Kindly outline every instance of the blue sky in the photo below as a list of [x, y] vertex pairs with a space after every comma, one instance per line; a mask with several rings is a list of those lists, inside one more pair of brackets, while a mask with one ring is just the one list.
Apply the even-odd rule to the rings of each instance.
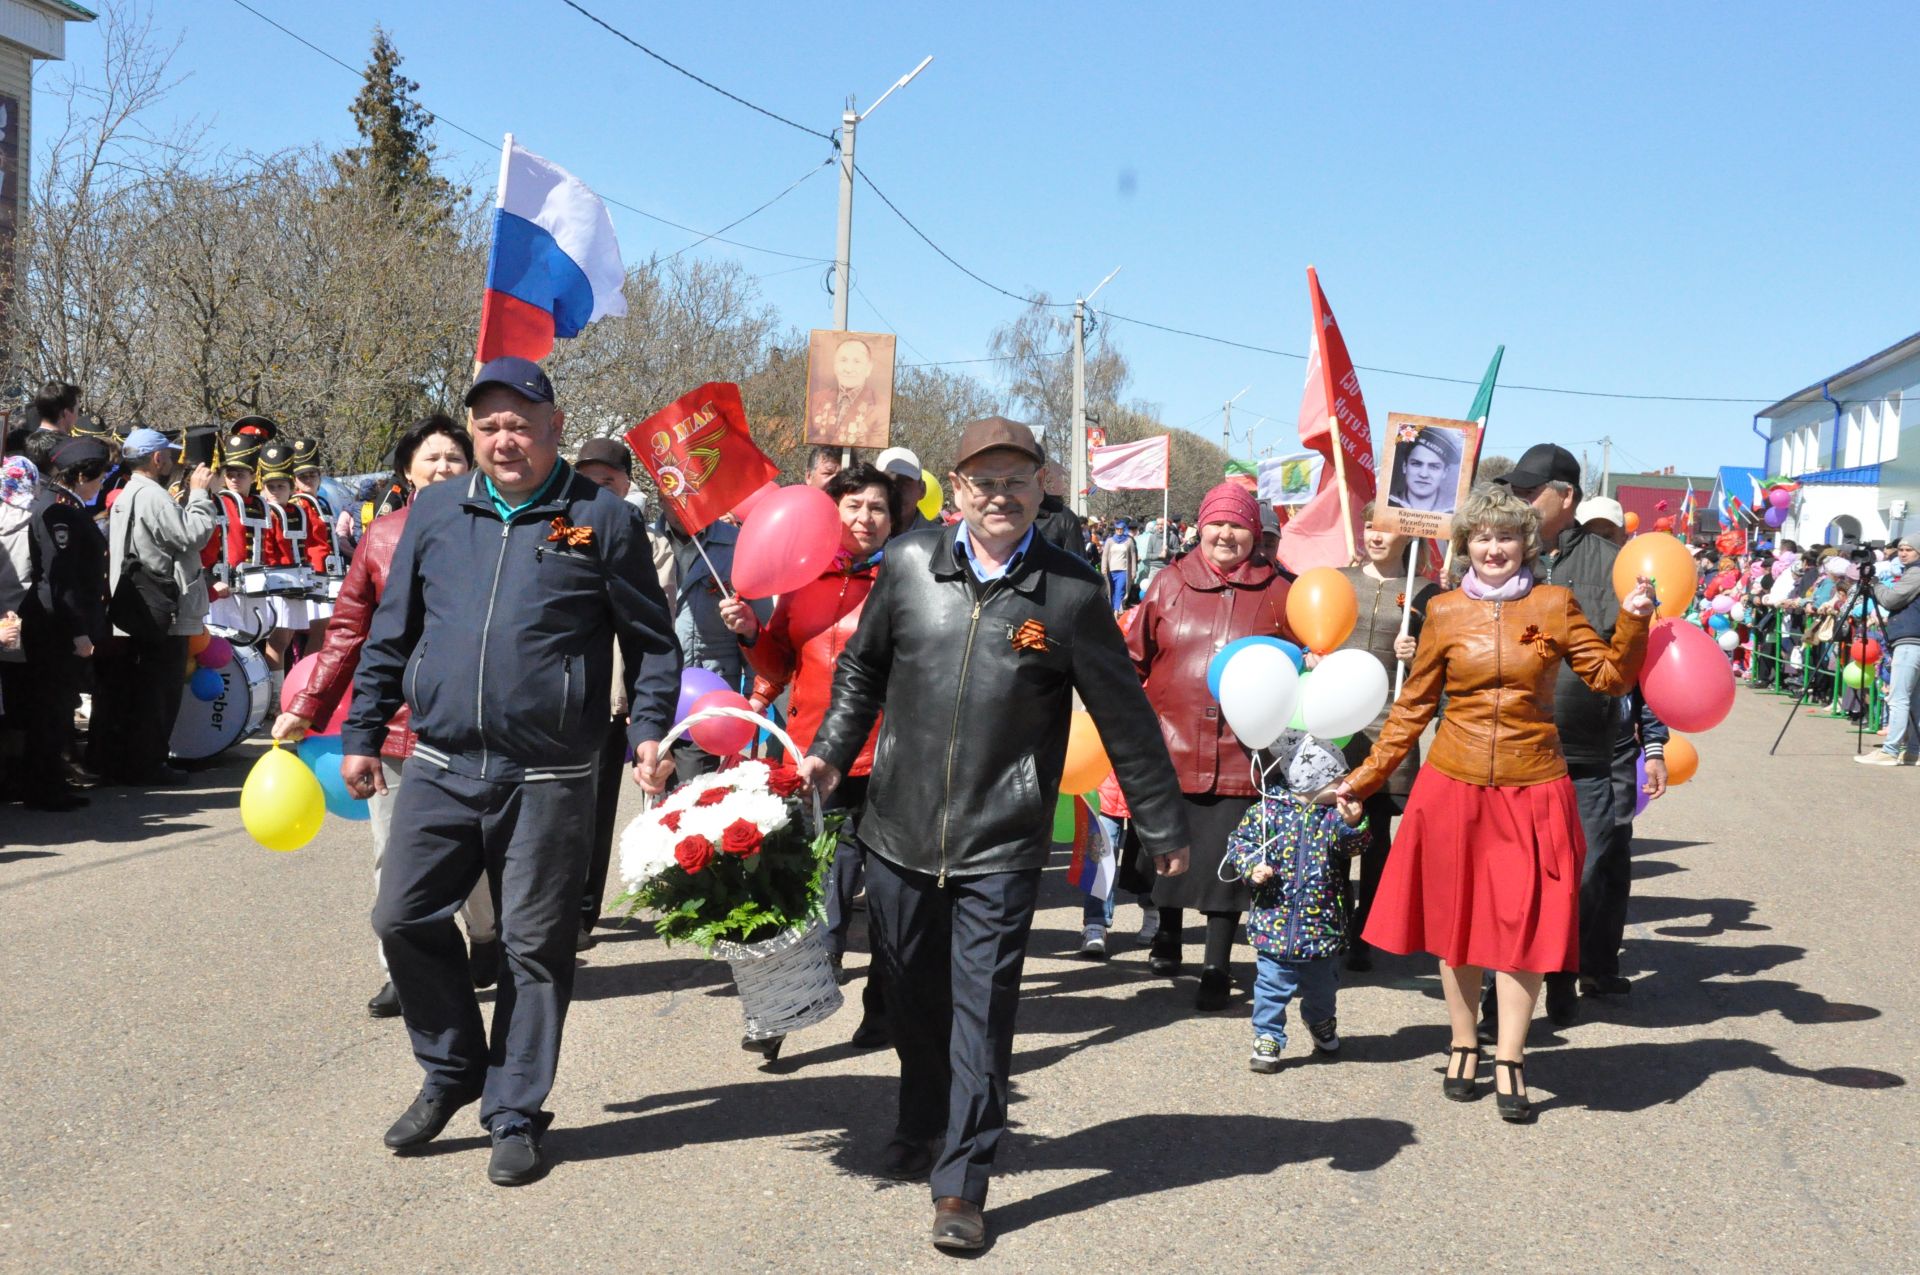
[[[1913, 5], [1623, 4], [1614, 6], [1217, 4], [1191, 7], [1091, 4], [673, 6], [582, 0], [588, 9], [710, 80], [821, 131], [832, 131], [847, 93], [864, 105], [929, 52], [936, 62], [860, 128], [858, 161], [931, 239], [994, 284], [1068, 299], [1123, 266], [1098, 303], [1123, 314], [1293, 352], [1307, 347], [1305, 266], [1315, 263], [1358, 363], [1477, 380], [1496, 343], [1508, 348], [1488, 449], [1510, 453], [1547, 438], [1599, 455], [1596, 438], [1613, 436], [1616, 469], [1757, 462], [1751, 404], [1638, 402], [1525, 392], [1510, 385], [1774, 400], [1920, 328], [1911, 53], [1920, 21]], [[610, 197], [706, 231], [739, 217], [816, 166], [824, 170], [727, 237], [804, 256], [832, 257], [837, 191], [825, 142], [759, 116], [667, 70], [554, 0], [249, 0], [257, 9], [358, 67], [376, 21], [389, 28], [428, 107], [489, 139], [509, 130]], [[354, 77], [227, 0], [173, 0], [159, 17], [182, 37], [170, 110], [202, 120], [215, 144], [252, 150], [348, 142]], [[852, 325], [900, 332], [903, 362], [980, 358], [991, 330], [1019, 309], [937, 258], [863, 187], [856, 193]], [[1219, 436], [1218, 404], [1250, 384], [1234, 413], [1257, 447], [1293, 450], [1303, 363], [1110, 322], [1135, 371], [1132, 389], [1170, 423]], [[708, 242], [698, 253], [741, 260], [791, 324], [831, 325], [823, 266]], [[1390, 411], [1459, 415], [1473, 388], [1362, 372], [1376, 430]], [[682, 248], [694, 237], [616, 207], [615, 222], [629, 261]], [[442, 127], [442, 153], [488, 185], [498, 152]], [[82, 66], [98, 59], [98, 35], [70, 26], [69, 55]]]

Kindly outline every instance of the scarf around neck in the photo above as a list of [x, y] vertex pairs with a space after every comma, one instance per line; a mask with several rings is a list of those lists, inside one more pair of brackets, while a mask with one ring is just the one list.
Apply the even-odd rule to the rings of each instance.
[[1462, 579], [1461, 587], [1468, 597], [1477, 600], [1499, 602], [1514, 600], [1524, 597], [1529, 593], [1535, 582], [1531, 570], [1524, 566], [1501, 585], [1496, 587], [1485, 585], [1471, 567]]

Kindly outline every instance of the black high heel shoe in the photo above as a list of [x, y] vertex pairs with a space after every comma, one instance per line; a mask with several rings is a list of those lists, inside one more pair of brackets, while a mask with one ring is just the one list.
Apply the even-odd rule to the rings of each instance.
[[1496, 1077], [1500, 1068], [1506, 1068], [1513, 1093], [1499, 1093], [1496, 1086], [1496, 1101], [1499, 1114], [1503, 1120], [1513, 1123], [1529, 1122], [1533, 1115], [1533, 1108], [1527, 1096], [1524, 1075], [1524, 1063], [1495, 1058]]
[[[1477, 1065], [1479, 1054], [1478, 1047], [1457, 1047], [1451, 1047], [1446, 1076], [1443, 1080], [1443, 1094], [1447, 1099], [1459, 1102], [1473, 1101], [1476, 1097]], [[1467, 1062], [1460, 1063], [1460, 1075], [1454, 1075], [1455, 1060], [1461, 1058], [1472, 1058], [1476, 1074], [1467, 1076]]]

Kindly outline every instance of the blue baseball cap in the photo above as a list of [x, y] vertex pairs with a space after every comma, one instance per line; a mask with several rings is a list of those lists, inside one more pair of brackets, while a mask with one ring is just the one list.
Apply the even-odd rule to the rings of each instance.
[[128, 459], [142, 459], [163, 450], [180, 451], [180, 445], [167, 438], [164, 434], [151, 428], [143, 427], [134, 430], [128, 435], [121, 448], [122, 456]]
[[480, 369], [463, 401], [470, 407], [482, 391], [492, 385], [503, 386], [532, 402], [555, 403], [555, 394], [551, 381], [539, 366], [533, 361], [515, 356], [503, 356], [489, 361]]

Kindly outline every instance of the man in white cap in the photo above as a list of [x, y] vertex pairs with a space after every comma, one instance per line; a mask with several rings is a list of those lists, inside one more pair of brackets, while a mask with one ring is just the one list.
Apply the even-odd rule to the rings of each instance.
[[1588, 497], [1577, 506], [1575, 520], [1590, 533], [1617, 546], [1623, 546], [1627, 538], [1625, 527], [1626, 516], [1618, 500], [1601, 496]]
[[918, 508], [926, 493], [923, 470], [917, 454], [906, 447], [889, 447], [880, 453], [875, 462], [876, 468], [887, 475], [894, 488], [899, 508], [899, 534], [932, 525]]

